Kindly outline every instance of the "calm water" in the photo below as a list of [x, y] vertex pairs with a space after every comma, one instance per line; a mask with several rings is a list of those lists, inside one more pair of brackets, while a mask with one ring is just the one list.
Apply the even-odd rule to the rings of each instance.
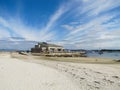
[[87, 53], [88, 58], [89, 57], [93, 57], [104, 58], [111, 58], [116, 60], [120, 60], [120, 52], [103, 52], [103, 54], [99, 54], [98, 52], [91, 52]]

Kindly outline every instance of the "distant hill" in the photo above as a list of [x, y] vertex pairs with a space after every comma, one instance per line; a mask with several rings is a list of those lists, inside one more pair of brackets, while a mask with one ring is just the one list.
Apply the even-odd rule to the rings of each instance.
[[118, 49], [102, 49], [101, 51], [114, 52], [112, 51], [116, 52], [120, 52], [120, 49], [116, 50]]

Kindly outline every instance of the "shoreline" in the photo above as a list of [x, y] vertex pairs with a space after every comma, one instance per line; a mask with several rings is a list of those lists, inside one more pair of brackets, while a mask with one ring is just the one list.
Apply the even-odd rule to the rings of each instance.
[[23, 55], [16, 53], [11, 53], [11, 57], [15, 58], [24, 59], [30, 59], [31, 58], [37, 60], [43, 60], [54, 61], [67, 62], [78, 63], [82, 63], [97, 64], [120, 64], [120, 62], [117, 62], [117, 61], [110, 58], [105, 58], [91, 57], [51, 57], [39, 56], [27, 55]]

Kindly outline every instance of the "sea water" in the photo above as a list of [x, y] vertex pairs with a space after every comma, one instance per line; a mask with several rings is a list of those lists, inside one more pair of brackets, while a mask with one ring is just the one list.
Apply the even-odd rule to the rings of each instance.
[[120, 60], [120, 52], [102, 52], [101, 54], [98, 52], [88, 52], [87, 55], [88, 57], [92, 57], [103, 58], [110, 58], [116, 60]]

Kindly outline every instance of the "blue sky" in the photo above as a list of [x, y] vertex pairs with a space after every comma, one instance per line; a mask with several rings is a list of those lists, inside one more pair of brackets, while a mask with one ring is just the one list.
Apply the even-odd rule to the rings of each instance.
[[49, 43], [53, 43], [57, 44], [62, 45], [66, 48], [79, 49], [103, 49], [101, 48], [110, 49], [120, 49], [120, 0], [0, 0], [0, 48], [15, 49], [28, 49], [32, 47], [37, 43], [35, 42], [41, 42], [46, 41]]

